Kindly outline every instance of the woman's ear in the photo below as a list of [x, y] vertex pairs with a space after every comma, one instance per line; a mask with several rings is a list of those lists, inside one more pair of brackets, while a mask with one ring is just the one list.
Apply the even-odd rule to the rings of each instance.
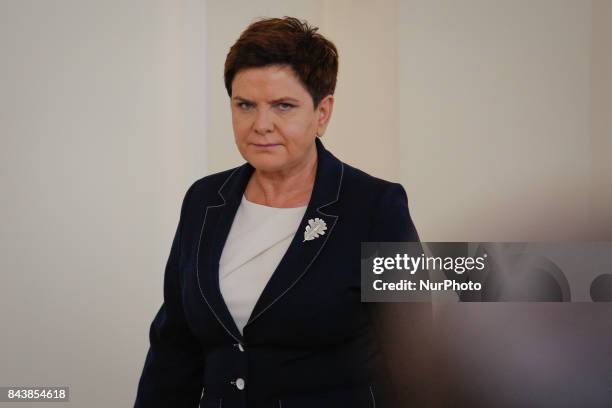
[[318, 112], [317, 125], [317, 133], [318, 137], [322, 137], [330, 120], [333, 111], [334, 97], [330, 94], [321, 100], [317, 108]]

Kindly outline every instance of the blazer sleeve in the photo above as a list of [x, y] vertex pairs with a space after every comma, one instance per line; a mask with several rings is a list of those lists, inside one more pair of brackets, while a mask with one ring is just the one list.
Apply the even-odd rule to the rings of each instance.
[[168, 407], [177, 408], [187, 407], [192, 408], [198, 406], [202, 388], [202, 376], [204, 364], [204, 355], [201, 345], [188, 326], [182, 305], [179, 265], [184, 212], [192, 190], [193, 186], [186, 193], [181, 209], [181, 214], [165, 269], [164, 276], [163, 302], [150, 326], [149, 335], [150, 345], [138, 386], [134, 408]]
[[[384, 302], [367, 304], [375, 327], [377, 340], [382, 354], [382, 375], [379, 379], [384, 406], [400, 407], [409, 406], [422, 407], [431, 406], [431, 351], [429, 346], [432, 341], [432, 310], [428, 298], [420, 302]], [[407, 195], [401, 184], [391, 182], [382, 194], [374, 211], [369, 237], [370, 242], [420, 242], [419, 236], [409, 213]], [[426, 273], [421, 278], [427, 278]]]
[[372, 225], [369, 236], [369, 242], [419, 242], [419, 237], [410, 215], [406, 193], [402, 185], [398, 183], [390, 183], [383, 193], [380, 199], [373, 215]]

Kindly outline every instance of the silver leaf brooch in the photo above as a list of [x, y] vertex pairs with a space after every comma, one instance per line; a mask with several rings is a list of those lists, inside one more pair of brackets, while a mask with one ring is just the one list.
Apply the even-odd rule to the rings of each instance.
[[305, 228], [304, 234], [304, 238], [303, 242], [312, 240], [319, 237], [319, 236], [324, 235], [327, 228], [325, 221], [319, 218], [316, 218], [308, 220], [308, 224]]

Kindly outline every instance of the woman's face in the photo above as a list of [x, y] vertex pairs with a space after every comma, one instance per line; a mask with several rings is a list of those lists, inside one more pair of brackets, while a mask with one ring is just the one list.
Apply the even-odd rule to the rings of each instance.
[[333, 105], [333, 95], [327, 95], [315, 110], [312, 98], [289, 66], [272, 65], [264, 67], [250, 68], [239, 71], [234, 78], [232, 85], [231, 112], [235, 141], [242, 156], [256, 169], [266, 172], [287, 172], [300, 167], [316, 157], [315, 136], [323, 134], [331, 116]]

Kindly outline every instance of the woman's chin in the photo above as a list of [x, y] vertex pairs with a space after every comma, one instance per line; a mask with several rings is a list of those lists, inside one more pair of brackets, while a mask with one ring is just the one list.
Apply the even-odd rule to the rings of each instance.
[[259, 171], [268, 172], [273, 172], [281, 170], [284, 168], [284, 160], [279, 160], [278, 158], [268, 157], [260, 157], [260, 155], [253, 155], [248, 158], [249, 163], [256, 169]]

